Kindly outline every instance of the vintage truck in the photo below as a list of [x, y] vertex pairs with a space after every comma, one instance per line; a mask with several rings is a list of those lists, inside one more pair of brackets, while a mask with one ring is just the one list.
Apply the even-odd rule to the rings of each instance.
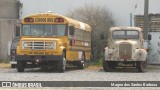
[[[143, 43], [144, 41], [143, 36], [143, 32], [141, 28], [135, 27], [113, 27], [109, 30], [108, 43], [108, 47], [105, 48], [104, 53], [105, 53], [103, 63], [103, 69], [106, 71], [111, 71], [117, 67], [121, 65], [125, 66], [127, 64], [135, 66], [138, 70], [140, 72], [142, 72], [146, 70], [147, 64], [147, 50], [144, 48]], [[149, 41], [151, 38], [151, 36], [148, 36]], [[121, 63], [123, 64], [120, 64]]]

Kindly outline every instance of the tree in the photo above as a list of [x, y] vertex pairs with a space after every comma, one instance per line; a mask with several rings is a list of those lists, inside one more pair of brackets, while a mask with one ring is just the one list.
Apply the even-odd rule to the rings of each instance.
[[75, 9], [69, 11], [66, 15], [67, 16], [74, 19], [84, 22], [90, 25], [92, 29], [91, 37], [92, 39], [91, 38], [92, 48], [92, 57], [94, 60], [100, 58], [102, 55], [102, 53], [104, 49], [107, 45], [108, 32], [109, 28], [115, 25], [113, 18], [112, 13], [104, 7], [97, 6], [95, 5], [90, 5], [86, 4], [82, 7], [79, 7]]

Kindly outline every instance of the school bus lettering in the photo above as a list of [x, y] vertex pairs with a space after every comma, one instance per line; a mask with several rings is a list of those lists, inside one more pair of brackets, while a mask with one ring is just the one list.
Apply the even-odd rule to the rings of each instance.
[[47, 22], [53, 22], [53, 18], [47, 18]]
[[35, 18], [35, 22], [53, 22], [54, 21], [53, 18]]
[[46, 18], [35, 18], [35, 22], [46, 22], [47, 21]]

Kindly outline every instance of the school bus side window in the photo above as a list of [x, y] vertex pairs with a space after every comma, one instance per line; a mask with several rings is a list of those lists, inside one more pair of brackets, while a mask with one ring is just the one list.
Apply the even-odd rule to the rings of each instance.
[[84, 33], [84, 40], [86, 41], [90, 41], [90, 33], [91, 32], [87, 31], [82, 32]]
[[76, 29], [75, 29], [74, 38], [78, 40], [79, 39], [79, 35], [78, 37], [79, 33], [78, 31], [80, 30]]
[[74, 26], [70, 26], [69, 29], [69, 35], [74, 36], [75, 29]]

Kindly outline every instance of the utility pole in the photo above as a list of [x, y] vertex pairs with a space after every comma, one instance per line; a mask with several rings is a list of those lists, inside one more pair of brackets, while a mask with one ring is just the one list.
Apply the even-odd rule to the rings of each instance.
[[143, 28], [144, 32], [144, 40], [148, 40], [148, 12], [149, 0], [145, 0], [144, 3], [144, 23], [143, 27], [145, 28]]
[[132, 17], [133, 17], [131, 12], [130, 15], [130, 25], [132, 28]]
[[149, 0], [144, 0], [144, 22], [143, 26], [144, 36], [144, 48], [147, 49], [148, 49], [148, 8]]

